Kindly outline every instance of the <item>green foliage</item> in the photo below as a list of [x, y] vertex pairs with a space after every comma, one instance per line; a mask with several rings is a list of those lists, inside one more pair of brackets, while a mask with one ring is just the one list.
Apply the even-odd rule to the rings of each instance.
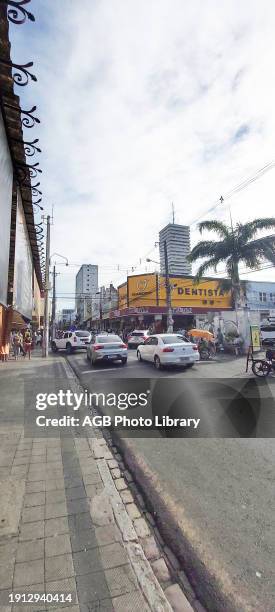
[[269, 217], [267, 218], [260, 218], [245, 224], [238, 223], [232, 228], [227, 226], [223, 223], [215, 220], [201, 222], [198, 227], [201, 234], [204, 230], [215, 232], [220, 240], [202, 240], [194, 247], [188, 258], [189, 262], [194, 262], [200, 259], [204, 260], [200, 265], [195, 278], [195, 282], [199, 282], [204, 274], [210, 269], [216, 270], [219, 263], [224, 263], [227, 273], [227, 279], [220, 280], [219, 284], [221, 289], [225, 292], [232, 290], [233, 298], [235, 304], [240, 297], [242, 287], [239, 276], [239, 263], [243, 262], [246, 267], [250, 269], [258, 269], [263, 261], [268, 261], [275, 265], [275, 235], [268, 236], [260, 239], [255, 239], [257, 232], [261, 230], [275, 228], [275, 217]]

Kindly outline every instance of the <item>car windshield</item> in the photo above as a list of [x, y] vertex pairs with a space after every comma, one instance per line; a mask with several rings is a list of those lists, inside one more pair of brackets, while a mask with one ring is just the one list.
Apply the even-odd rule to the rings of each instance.
[[120, 337], [116, 335], [109, 336], [105, 335], [107, 336], [98, 336], [96, 339], [97, 342], [102, 343], [108, 343], [119, 342], [121, 343], [122, 341]]
[[87, 337], [91, 334], [87, 331], [76, 331], [75, 334], [78, 337]]
[[185, 340], [182, 336], [176, 335], [170, 335], [168, 336], [163, 336], [162, 339], [163, 343], [166, 344], [172, 344], [181, 343], [185, 342]]

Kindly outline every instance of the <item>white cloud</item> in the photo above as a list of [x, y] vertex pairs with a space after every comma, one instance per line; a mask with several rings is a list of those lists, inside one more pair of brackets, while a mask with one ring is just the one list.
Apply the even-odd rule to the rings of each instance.
[[[153, 0], [101, 1], [37, 0], [33, 5], [37, 23], [12, 29], [14, 58], [34, 59], [39, 79], [37, 86], [30, 85], [27, 96], [40, 106], [42, 123], [40, 130], [42, 150], [44, 203], [55, 203], [55, 221], [52, 248], [76, 262], [88, 261], [115, 268], [102, 274], [101, 282], [123, 280], [124, 274], [115, 270], [116, 263], [126, 267], [137, 263], [151, 249], [162, 225], [168, 221], [171, 201], [175, 204], [177, 222], [189, 223], [235, 185], [274, 158], [275, 88], [273, 61], [275, 50], [273, 26], [275, 14], [274, 3], [270, 0], [246, 2], [209, 0]], [[230, 200], [233, 219], [243, 221], [259, 216], [274, 214], [275, 169]], [[73, 275], [59, 277], [58, 282], [63, 291], [74, 291]], [[224, 213], [216, 213], [228, 220], [228, 207], [224, 206]], [[26, 99], [25, 91], [19, 93]]]

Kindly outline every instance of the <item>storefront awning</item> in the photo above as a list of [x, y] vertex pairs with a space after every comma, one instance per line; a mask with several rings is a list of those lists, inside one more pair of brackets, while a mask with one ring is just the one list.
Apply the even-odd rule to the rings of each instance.
[[23, 316], [22, 314], [17, 311], [13, 310], [12, 312], [11, 321], [11, 329], [15, 328], [20, 329], [24, 328], [25, 327], [30, 323], [30, 319], [27, 319], [29, 318]]

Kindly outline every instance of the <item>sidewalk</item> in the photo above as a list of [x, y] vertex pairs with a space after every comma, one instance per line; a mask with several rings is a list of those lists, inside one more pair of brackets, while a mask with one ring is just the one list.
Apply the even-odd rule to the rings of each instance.
[[[1, 396], [0, 447], [0, 609], [4, 612], [27, 610], [62, 610], [74, 612], [108, 611], [121, 612], [150, 610], [141, 591], [120, 531], [115, 521], [107, 489], [102, 477], [104, 465], [100, 471], [93, 451], [93, 444], [99, 444], [93, 437], [78, 437], [71, 428], [64, 437], [24, 438], [24, 381], [45, 381], [53, 379], [67, 378], [66, 361], [61, 357], [42, 359], [35, 351], [31, 361], [22, 360], [0, 364], [0, 392]], [[9, 594], [13, 593], [63, 593], [72, 595], [72, 602], [38, 603], [9, 603]], [[168, 610], [165, 604], [155, 610]], [[70, 389], [74, 384], [73, 380], [68, 380]]]

